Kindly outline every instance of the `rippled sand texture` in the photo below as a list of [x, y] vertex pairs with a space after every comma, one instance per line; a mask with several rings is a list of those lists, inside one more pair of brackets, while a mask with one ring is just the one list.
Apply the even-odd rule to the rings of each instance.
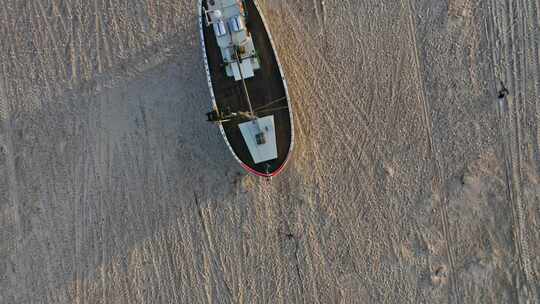
[[[540, 3], [536, 0], [447, 0], [351, 0], [259, 1], [271, 28], [287, 78], [295, 112], [296, 142], [293, 160], [281, 177], [268, 181], [245, 175], [234, 161], [216, 127], [203, 121], [210, 106], [198, 34], [196, 1], [178, 0], [0, 0], [0, 303], [534, 303], [540, 300], [540, 156], [539, 145], [540, 47]], [[497, 99], [502, 82], [509, 92], [506, 98]]]

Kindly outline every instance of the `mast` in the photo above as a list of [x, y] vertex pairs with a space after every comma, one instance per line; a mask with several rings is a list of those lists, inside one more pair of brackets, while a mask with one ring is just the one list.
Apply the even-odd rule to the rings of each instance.
[[255, 119], [256, 116], [255, 116], [250, 99], [249, 94], [242, 71], [241, 61], [242, 63], [242, 61], [238, 53], [238, 49], [239, 45], [236, 45], [233, 40], [232, 33], [233, 32], [229, 23], [227, 21], [227, 27], [229, 31], [230, 35], [231, 44], [233, 45], [235, 57], [235, 62], [238, 66], [242, 84], [243, 89], [249, 109], [249, 112], [251, 116], [251, 120]]
[[243, 89], [249, 108], [249, 112], [253, 119], [256, 117], [253, 110], [249, 95], [245, 81], [242, 71], [241, 64], [242, 60], [241, 60], [237, 51], [237, 47], [238, 46], [234, 45], [234, 48], [236, 60], [236, 64], [238, 64]]

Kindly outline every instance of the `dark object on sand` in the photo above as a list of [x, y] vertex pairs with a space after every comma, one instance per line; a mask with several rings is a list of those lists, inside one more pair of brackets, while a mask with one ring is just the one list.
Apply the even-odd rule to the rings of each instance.
[[501, 86], [501, 88], [498, 92], [498, 98], [501, 99], [505, 98], [509, 93], [509, 92], [506, 88], [502, 82], [500, 82]]

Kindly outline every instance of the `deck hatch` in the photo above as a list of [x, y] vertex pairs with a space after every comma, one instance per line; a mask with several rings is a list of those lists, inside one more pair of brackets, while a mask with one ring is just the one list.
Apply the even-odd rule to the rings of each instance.
[[241, 18], [238, 14], [237, 16], [232, 17], [229, 21], [230, 25], [231, 25], [232, 31], [237, 32], [244, 30], [245, 27]]
[[213, 24], [214, 32], [217, 34], [215, 35], [219, 37], [223, 36], [227, 33], [225, 25], [226, 24], [222, 21], [224, 20], [220, 20], [214, 23]]

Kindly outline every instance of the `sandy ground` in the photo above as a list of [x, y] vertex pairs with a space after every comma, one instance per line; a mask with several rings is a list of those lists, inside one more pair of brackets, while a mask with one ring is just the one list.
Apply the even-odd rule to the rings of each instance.
[[[446, 0], [347, 0], [259, 1], [270, 24], [289, 83], [295, 117], [297, 139], [293, 161], [281, 177], [266, 181], [244, 174], [229, 153], [216, 127], [206, 123], [204, 114], [210, 107], [197, 31], [196, 0], [46, 0], [36, 1], [0, 0], [0, 303], [540, 303], [540, 105], [540, 2], [536, 0]], [[509, 91], [507, 98], [497, 99], [501, 80]]]

